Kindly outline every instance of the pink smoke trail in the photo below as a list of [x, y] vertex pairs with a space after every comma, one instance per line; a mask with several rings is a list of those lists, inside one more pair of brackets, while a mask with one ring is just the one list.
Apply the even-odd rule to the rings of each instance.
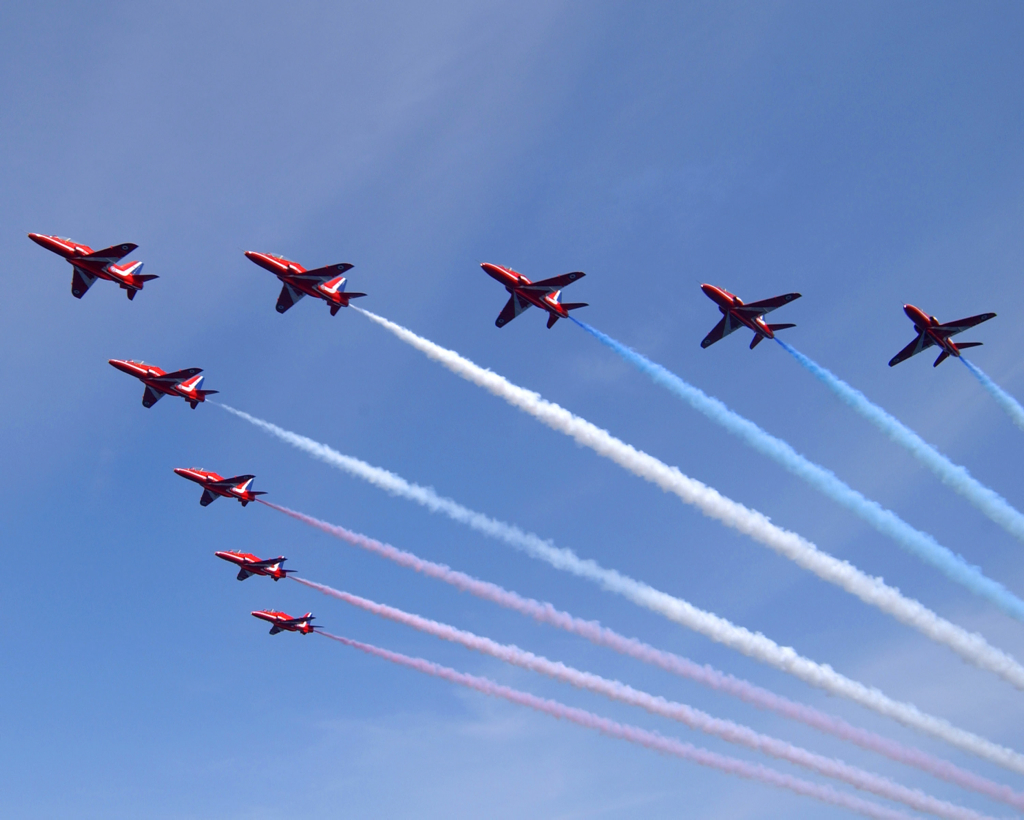
[[949, 820], [980, 820], [986, 816], [968, 808], [945, 801], [836, 759], [820, 755], [731, 721], [717, 718], [695, 708], [638, 690], [626, 684], [582, 671], [510, 645], [501, 644], [490, 639], [305, 579], [293, 575], [295, 581], [366, 611], [529, 670], [679, 722], [689, 727], [802, 767], [821, 775], [839, 780], [853, 787]]
[[785, 789], [880, 820], [913, 820], [912, 816], [837, 790], [831, 786], [815, 784], [761, 765], [722, 755], [632, 725], [622, 724], [586, 711], [504, 686], [485, 678], [463, 673], [420, 658], [415, 658], [326, 632], [319, 632], [323, 636], [370, 654], [435, 677], [566, 720], [615, 738], [626, 740], [653, 750], [748, 779]]
[[596, 622], [578, 618], [556, 608], [549, 603], [529, 598], [437, 563], [424, 560], [413, 554], [338, 526], [266, 501], [260, 500], [263, 504], [334, 537], [479, 597], [587, 639], [595, 643], [718, 691], [731, 695], [753, 705], [800, 722], [903, 764], [913, 766], [938, 778], [1024, 810], [1024, 794], [957, 766], [947, 761], [860, 728], [808, 705], [801, 704], [706, 665], [700, 665], [684, 657], [651, 646], [635, 638], [628, 638]]

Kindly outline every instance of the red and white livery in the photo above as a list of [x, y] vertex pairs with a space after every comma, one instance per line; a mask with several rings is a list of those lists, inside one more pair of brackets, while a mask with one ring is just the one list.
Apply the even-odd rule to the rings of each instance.
[[98, 250], [94, 250], [88, 246], [77, 243], [70, 239], [29, 232], [28, 237], [41, 246], [63, 257], [73, 266], [72, 295], [80, 300], [98, 278], [116, 283], [127, 292], [128, 299], [132, 301], [138, 291], [142, 290], [145, 283], [159, 277], [151, 274], [142, 274], [143, 263], [138, 261], [119, 262], [139, 246], [132, 243], [125, 243]]
[[950, 356], [959, 358], [961, 349], [979, 346], [983, 343], [968, 342], [954, 343], [950, 337], [995, 317], [996, 313], [986, 313], [944, 324], [939, 323], [935, 316], [929, 316], [915, 306], [908, 304], [903, 306], [904, 311], [913, 323], [918, 336], [888, 362], [892, 367], [932, 346], [941, 347], [941, 352], [933, 364], [934, 368]]
[[740, 328], [745, 327], [753, 331], [755, 335], [750, 344], [750, 349], [754, 348], [764, 339], [774, 339], [774, 332], [796, 326], [792, 324], [766, 324], [762, 316], [801, 297], [801, 293], [790, 293], [752, 303], [746, 304], [737, 296], [725, 290], [709, 284], [701, 284], [701, 289], [710, 299], [716, 303], [723, 317], [701, 342], [701, 347], [706, 348]]
[[550, 329], [560, 318], [568, 318], [570, 310], [588, 306], [587, 303], [561, 303], [561, 289], [586, 275], [578, 270], [545, 280], [533, 282], [513, 269], [489, 263], [482, 263], [481, 267], [490, 276], [502, 284], [509, 293], [510, 298], [494, 322], [499, 329], [533, 305], [548, 313], [547, 327]]
[[225, 478], [216, 473], [197, 468], [175, 468], [174, 472], [179, 475], [203, 486], [204, 490], [200, 500], [201, 507], [207, 506], [219, 497], [233, 498], [239, 501], [243, 507], [260, 496], [267, 493], [250, 489], [255, 475], [242, 475]]
[[283, 314], [306, 294], [324, 300], [330, 307], [331, 316], [336, 315], [341, 307], [348, 307], [351, 299], [365, 296], [365, 293], [345, 291], [347, 280], [343, 274], [354, 266], [348, 263], [341, 263], [311, 270], [307, 270], [299, 264], [276, 255], [246, 250], [245, 256], [258, 265], [275, 274], [283, 284], [275, 309]]
[[239, 566], [237, 580], [242, 581], [253, 575], [258, 575], [272, 578], [276, 582], [295, 570], [284, 570], [281, 565], [285, 562], [286, 558], [282, 556], [270, 559], [259, 559], [256, 555], [231, 550], [215, 552], [215, 556]]
[[188, 402], [193, 409], [200, 403], [205, 401], [208, 395], [218, 393], [218, 391], [201, 389], [203, 384], [202, 369], [193, 368], [167, 373], [160, 368], [146, 363], [132, 360], [120, 360], [112, 359], [108, 362], [116, 368], [141, 380], [146, 386], [142, 401], [144, 407], [149, 408], [165, 395], [180, 396]]
[[283, 631], [298, 632], [304, 634], [309, 634], [322, 627], [315, 626], [310, 623], [314, 618], [309, 612], [299, 618], [293, 618], [286, 613], [273, 610], [251, 611], [254, 617], [264, 620], [272, 624], [269, 634], [273, 635]]

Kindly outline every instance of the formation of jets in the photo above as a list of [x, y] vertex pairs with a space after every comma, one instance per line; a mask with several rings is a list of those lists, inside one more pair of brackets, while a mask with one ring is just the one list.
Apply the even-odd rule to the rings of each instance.
[[[138, 247], [131, 242], [97, 250], [62, 237], [30, 233], [29, 239], [64, 258], [73, 266], [72, 295], [80, 299], [98, 279], [114, 282], [126, 292], [130, 301], [156, 275], [142, 275], [143, 262], [122, 260]], [[297, 263], [273, 254], [245, 251], [245, 257], [276, 276], [283, 283], [275, 308], [282, 315], [307, 294], [328, 304], [332, 316], [365, 293], [347, 291], [345, 273], [354, 266], [346, 262], [309, 270]], [[480, 267], [506, 289], [510, 297], [494, 323], [500, 329], [533, 305], [546, 313], [549, 330], [560, 319], [569, 318], [569, 312], [588, 304], [561, 302], [561, 289], [585, 276], [584, 272], [576, 271], [534, 282], [509, 267], [483, 262]], [[749, 347], [753, 350], [763, 339], [774, 339], [777, 331], [796, 326], [792, 324], [767, 324], [765, 315], [801, 297], [801, 293], [789, 293], [747, 304], [724, 288], [702, 283], [701, 290], [716, 304], [723, 317], [700, 343], [705, 349], [742, 327], [754, 332]], [[194, 409], [216, 390], [202, 390], [203, 378], [200, 367], [168, 372], [140, 361], [109, 359], [110, 365], [144, 382], [143, 404], [148, 409], [165, 395], [179, 396]], [[944, 324], [911, 304], [903, 306], [918, 336], [888, 362], [891, 367], [933, 346], [941, 349], [934, 367], [950, 356], [959, 357], [963, 349], [981, 345], [977, 342], [954, 343], [950, 337], [995, 317], [996, 313], [985, 313]], [[252, 490], [254, 475], [223, 476], [200, 468], [175, 468], [175, 473], [204, 487], [200, 502], [204, 508], [219, 497], [233, 498], [245, 506], [266, 493]], [[278, 581], [294, 571], [283, 569], [284, 557], [261, 559], [251, 553], [224, 549], [214, 555], [237, 566], [239, 581], [258, 575]], [[313, 625], [311, 612], [297, 618], [276, 610], [256, 610], [250, 614], [271, 624], [270, 635], [286, 631], [309, 634], [322, 627]]]

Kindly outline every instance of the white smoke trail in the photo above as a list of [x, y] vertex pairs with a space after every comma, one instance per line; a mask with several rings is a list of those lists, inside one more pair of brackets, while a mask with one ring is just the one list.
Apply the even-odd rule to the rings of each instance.
[[748, 779], [785, 789], [880, 820], [913, 820], [911, 815], [839, 791], [828, 785], [818, 785], [766, 767], [716, 753], [634, 726], [617, 722], [580, 709], [504, 686], [485, 678], [460, 672], [420, 658], [415, 658], [326, 632], [318, 632], [323, 636], [375, 656], [438, 678], [554, 716], [600, 732], [608, 736], [629, 741], [653, 750]]
[[[914, 705], [893, 700], [880, 691], [845, 677], [827, 665], [818, 664], [797, 654], [792, 648], [779, 646], [761, 633], [753, 633], [713, 614], [700, 610], [683, 600], [655, 590], [647, 585], [610, 570], [604, 570], [594, 564], [605, 576], [607, 583], [595, 578], [602, 586], [709, 638], [792, 675], [809, 684], [848, 699], [876, 712], [1013, 771], [1024, 774], [1024, 755], [954, 726], [947, 721], [922, 712]], [[411, 554], [334, 524], [261, 500], [262, 504], [277, 510], [335, 537], [460, 588], [514, 608], [521, 599], [513, 593], [499, 595], [500, 587], [482, 582], [443, 566], [427, 562]], [[541, 604], [549, 610], [547, 618], [534, 609], [529, 614], [552, 623], [560, 621], [552, 607]], [[569, 622], [562, 620], [563, 628], [569, 628]], [[579, 561], [569, 550], [561, 550]]]
[[[894, 513], [850, 487], [832, 472], [810, 461], [786, 442], [772, 435], [672, 372], [604, 333], [575, 318], [570, 319], [653, 380], [758, 451], [772, 459], [816, 489], [851, 511], [912, 554], [935, 567], [952, 580], [995, 605], [1012, 617], [1024, 621], [1024, 601], [998, 582], [985, 576], [980, 569], [942, 545], [932, 536], [911, 526]], [[1024, 409], [1017, 406], [1024, 423]], [[1010, 396], [1005, 397], [1016, 404]], [[980, 374], [979, 379], [988, 378]]]
[[363, 610], [520, 667], [679, 722], [691, 728], [805, 768], [823, 776], [839, 780], [858, 789], [949, 820], [979, 820], [985, 816], [966, 807], [948, 802], [833, 758], [826, 757], [728, 720], [716, 718], [698, 709], [638, 690], [626, 684], [576, 669], [560, 662], [556, 662], [514, 646], [499, 643], [463, 630], [309, 580], [292, 575], [293, 580]]
[[976, 378], [1011, 418], [1015, 425], [1024, 431], [1024, 407], [1011, 395], [997, 384], [983, 371], [978, 367], [961, 355], [960, 360]]
[[837, 585], [935, 641], [948, 647], [970, 663], [1000, 676], [1018, 688], [1024, 690], [1024, 668], [1009, 654], [992, 646], [979, 634], [970, 632], [940, 617], [917, 601], [903, 596], [898, 590], [821, 550], [797, 534], [778, 527], [762, 514], [723, 496], [713, 489], [614, 437], [608, 432], [560, 407], [451, 351], [425, 339], [405, 328], [360, 308], [353, 308], [410, 345], [472, 383], [476, 384], [632, 472], [697, 507], [705, 514], [753, 538], [829, 582]]
[[1024, 542], [1024, 516], [1003, 497], [974, 478], [964, 467], [957, 465], [901, 422], [837, 376], [788, 344], [777, 338], [777, 342], [805, 368], [845, 403], [874, 425], [893, 441], [901, 445], [939, 478], [945, 484], [963, 496], [980, 511], [1011, 534]]

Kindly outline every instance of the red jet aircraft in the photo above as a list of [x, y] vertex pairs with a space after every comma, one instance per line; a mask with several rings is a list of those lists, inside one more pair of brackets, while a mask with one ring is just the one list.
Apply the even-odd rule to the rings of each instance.
[[243, 475], [225, 478], [216, 473], [196, 468], [175, 468], [174, 472], [179, 475], [197, 483], [205, 487], [199, 503], [205, 507], [221, 496], [239, 500], [243, 507], [266, 492], [251, 491], [251, 485], [254, 479], [254, 475]]
[[89, 247], [61, 237], [29, 233], [29, 238], [43, 247], [65, 258], [73, 266], [72, 295], [80, 299], [97, 279], [111, 280], [127, 291], [127, 298], [132, 301], [138, 291], [142, 290], [145, 282], [158, 278], [158, 276], [140, 274], [144, 263], [135, 261], [118, 264], [120, 260], [137, 248], [134, 243], [126, 243], [95, 251]]
[[572, 272], [536, 282], [532, 282], [521, 274], [509, 268], [482, 262], [481, 267], [490, 276], [502, 284], [510, 294], [510, 298], [494, 323], [499, 329], [533, 305], [549, 313], [547, 324], [549, 329], [561, 318], [568, 318], [570, 310], [588, 306], [587, 303], [560, 303], [560, 289], [585, 276], [584, 272]]
[[327, 302], [332, 316], [337, 314], [341, 307], [348, 307], [351, 299], [365, 296], [365, 293], [345, 292], [347, 279], [342, 275], [354, 266], [348, 263], [336, 264], [308, 271], [300, 265], [277, 255], [246, 251], [245, 256], [258, 265], [275, 274], [282, 281], [283, 286], [276, 305], [277, 311], [283, 314], [305, 295], [314, 296]]
[[237, 580], [242, 581], [253, 575], [259, 575], [273, 578], [275, 582], [286, 576], [295, 570], [286, 570], [281, 567], [286, 558], [280, 556], [276, 558], [262, 560], [252, 554], [229, 550], [215, 552], [216, 556], [239, 566]]
[[308, 611], [303, 617], [293, 618], [289, 615], [279, 611], [267, 610], [265, 611], [251, 611], [253, 616], [269, 622], [272, 624], [269, 634], [273, 635], [283, 631], [289, 631], [309, 634], [322, 627], [314, 626], [309, 622], [315, 618]]
[[200, 368], [193, 368], [167, 373], [160, 368], [141, 362], [111, 359], [109, 363], [116, 368], [141, 380], [146, 386], [142, 402], [145, 408], [152, 407], [163, 395], [182, 396], [194, 410], [199, 403], [205, 401], [207, 395], [218, 393], [219, 391], [201, 389], [204, 377], [197, 375], [203, 372]]
[[903, 310], [914, 324], [918, 336], [889, 361], [890, 368], [932, 346], [938, 346], [943, 350], [933, 364], [934, 368], [951, 355], [959, 358], [961, 349], [979, 346], [983, 343], [962, 342], [957, 344], [951, 341], [950, 337], [995, 317], [996, 313], [985, 313], [945, 324], [940, 324], [934, 316], [929, 316], [915, 306], [906, 304]]
[[766, 324], [762, 317], [777, 308], [801, 297], [801, 293], [791, 293], [748, 304], [744, 304], [740, 298], [727, 291], [708, 284], [701, 284], [701, 290], [718, 305], [723, 318], [707, 335], [701, 342], [701, 347], [706, 348], [743, 326], [754, 331], [755, 335], [750, 344], [750, 349], [754, 348], [765, 338], [774, 339], [774, 331], [794, 327], [794, 324]]

